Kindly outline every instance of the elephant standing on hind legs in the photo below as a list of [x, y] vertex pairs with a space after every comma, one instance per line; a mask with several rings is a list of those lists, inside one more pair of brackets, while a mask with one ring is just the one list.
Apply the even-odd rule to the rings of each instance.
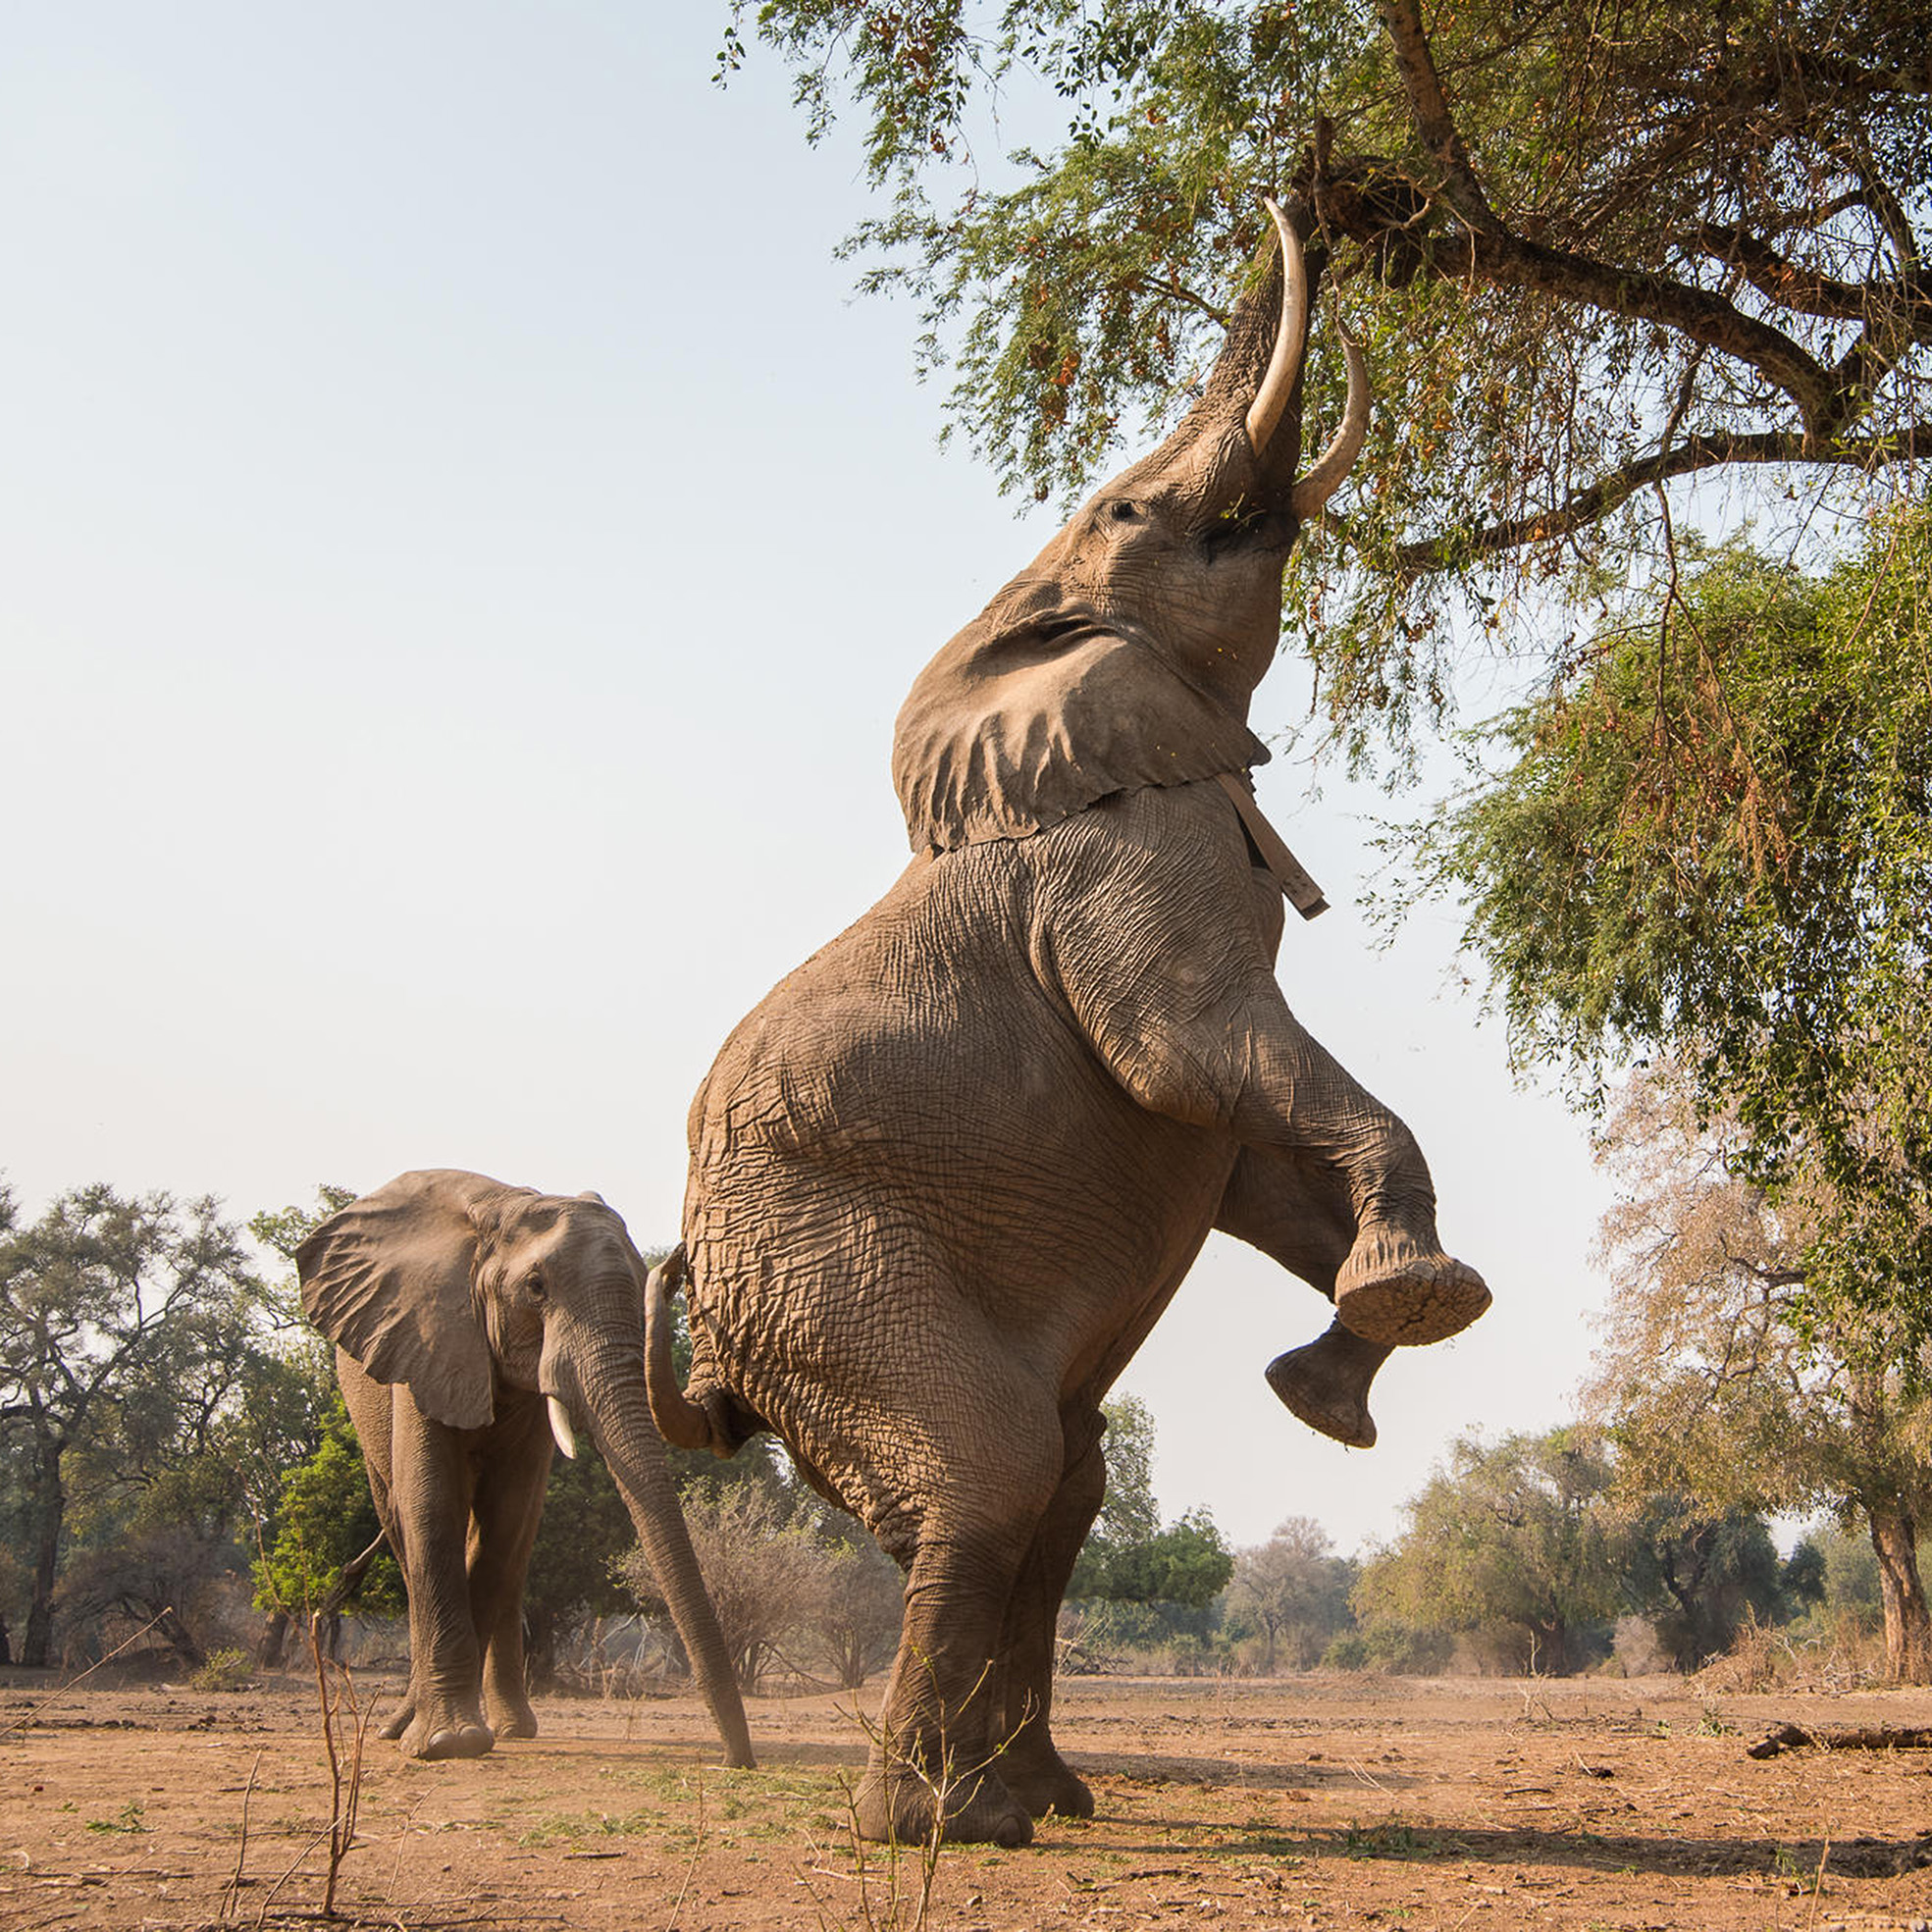
[[1217, 1226], [1252, 1242], [1335, 1301], [1329, 1333], [1272, 1364], [1269, 1380], [1296, 1415], [1347, 1442], [1372, 1440], [1367, 1388], [1391, 1347], [1454, 1334], [1488, 1304], [1482, 1279], [1439, 1248], [1431, 1176], [1411, 1134], [1301, 1029], [1275, 979], [1286, 853], [1254, 807], [1244, 774], [1269, 755], [1245, 724], [1248, 701], [1278, 647], [1281, 572], [1293, 541], [1353, 461], [1367, 419], [1366, 370], [1351, 343], [1346, 423], [1300, 478], [1298, 392], [1310, 301], [1296, 235], [1272, 202], [1281, 264], [1239, 308], [1204, 393], [1167, 442], [1107, 486], [919, 676], [898, 718], [893, 767], [915, 857], [884, 900], [778, 986], [729, 1038], [693, 1106], [685, 1233], [694, 1358], [687, 1391], [671, 1376], [662, 1275], [650, 1295], [652, 1405], [668, 1439], [728, 1454], [761, 1428], [777, 1432], [811, 1480], [860, 1516], [907, 1572], [905, 1631], [859, 1809], [867, 1836], [947, 1836], [1020, 1845], [1046, 1810], [1087, 1815], [1093, 1800], [1050, 1736], [1054, 1618], [1104, 1489], [1100, 1404]]
[[407, 1584], [411, 1661], [406, 1703], [383, 1732], [419, 1758], [477, 1757], [502, 1737], [534, 1737], [537, 1723], [526, 1693], [522, 1637], [524, 1585], [556, 1443], [574, 1456], [577, 1429], [588, 1427], [627, 1505], [734, 1766], [753, 1763], [743, 1703], [650, 1415], [645, 1380], [643, 1307], [646, 1272], [620, 1218], [596, 1195], [550, 1197], [457, 1170], [409, 1172], [329, 1217], [296, 1251], [304, 1312], [338, 1346], [338, 1375], [363, 1452], [376, 1509]]

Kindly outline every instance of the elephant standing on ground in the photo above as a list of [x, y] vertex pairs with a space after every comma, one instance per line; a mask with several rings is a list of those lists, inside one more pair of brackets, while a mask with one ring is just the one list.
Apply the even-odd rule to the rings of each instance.
[[1248, 702], [1279, 642], [1281, 571], [1295, 537], [1352, 462], [1367, 418], [1366, 371], [1351, 343], [1348, 418], [1331, 447], [1299, 481], [1299, 387], [1309, 301], [1297, 238], [1274, 204], [1282, 264], [1239, 309], [1203, 395], [1164, 445], [1107, 486], [919, 676], [898, 718], [893, 769], [915, 857], [882, 902], [780, 984], [729, 1038], [694, 1104], [684, 1230], [694, 1357], [688, 1391], [670, 1376], [662, 1277], [650, 1299], [652, 1403], [668, 1439], [728, 1454], [759, 1429], [778, 1433], [809, 1479], [862, 1519], [907, 1571], [905, 1633], [858, 1809], [867, 1836], [922, 1836], [939, 1808], [949, 1837], [1023, 1844], [1044, 1811], [1088, 1815], [1093, 1800], [1050, 1738], [1054, 1618], [1104, 1489], [1100, 1404], [1217, 1226], [1253, 1243], [1334, 1299], [1337, 1320], [1323, 1338], [1273, 1363], [1269, 1380], [1295, 1414], [1343, 1440], [1372, 1440], [1367, 1387], [1392, 1345], [1451, 1335], [1488, 1304], [1482, 1279], [1439, 1248], [1431, 1176], [1412, 1136], [1301, 1028], [1273, 976], [1286, 888], [1312, 900], [1253, 801], [1244, 774], [1269, 755], [1245, 724]]
[[576, 1430], [587, 1426], [626, 1502], [734, 1766], [754, 1762], [743, 1705], [649, 1411], [644, 1376], [644, 1267], [619, 1217], [593, 1192], [566, 1199], [456, 1171], [409, 1172], [327, 1219], [296, 1251], [304, 1312], [337, 1344], [339, 1384], [359, 1437], [378, 1515], [407, 1583], [412, 1659], [407, 1702], [384, 1732], [421, 1758], [482, 1755], [500, 1737], [534, 1737], [537, 1723], [526, 1693], [522, 1638], [523, 1592], [555, 1443], [574, 1456]]

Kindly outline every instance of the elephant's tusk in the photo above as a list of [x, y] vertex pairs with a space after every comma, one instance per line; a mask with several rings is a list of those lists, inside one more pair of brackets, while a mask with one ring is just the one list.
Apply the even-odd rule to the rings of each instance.
[[575, 1459], [578, 1452], [576, 1437], [567, 1410], [556, 1395], [548, 1395], [547, 1404], [551, 1430], [558, 1447], [566, 1458]]
[[1309, 310], [1307, 278], [1299, 239], [1273, 196], [1263, 198], [1275, 226], [1281, 249], [1283, 281], [1281, 314], [1270, 362], [1244, 420], [1248, 439], [1257, 454], [1263, 450], [1273, 435], [1299, 374]]
[[1352, 466], [1365, 442], [1370, 410], [1370, 392], [1366, 361], [1360, 346], [1344, 335], [1342, 339], [1347, 367], [1347, 392], [1343, 422], [1313, 466], [1295, 483], [1290, 500], [1291, 512], [1299, 522], [1308, 522], [1319, 514]]

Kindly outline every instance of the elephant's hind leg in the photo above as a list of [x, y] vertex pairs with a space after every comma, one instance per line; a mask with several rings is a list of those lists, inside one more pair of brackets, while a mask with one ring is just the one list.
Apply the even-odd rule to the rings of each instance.
[[1002, 1645], [1002, 1749], [998, 1768], [1008, 1788], [1032, 1816], [1091, 1817], [1095, 1804], [1090, 1787], [1063, 1759], [1050, 1734], [1057, 1618], [1069, 1579], [1104, 1497], [1105, 1470], [1100, 1444], [1102, 1422], [1091, 1409], [1070, 1419], [1066, 1426], [1067, 1469], [1020, 1567], [1009, 1605]]
[[[1001, 1764], [1002, 1675], [999, 1649], [1018, 1574], [1060, 1478], [1063, 1456], [1059, 1420], [1042, 1389], [991, 1380], [971, 1391], [949, 1386], [935, 1401], [921, 1403], [915, 1390], [901, 1422], [915, 1446], [912, 1470], [931, 1491], [908, 1497], [908, 1513], [916, 1519], [901, 1643], [856, 1811], [862, 1836], [881, 1841], [929, 1843], [936, 1829], [948, 1841], [1022, 1846], [1033, 1836], [1029, 1810], [1004, 1780]], [[961, 1359], [985, 1365], [985, 1351]]]

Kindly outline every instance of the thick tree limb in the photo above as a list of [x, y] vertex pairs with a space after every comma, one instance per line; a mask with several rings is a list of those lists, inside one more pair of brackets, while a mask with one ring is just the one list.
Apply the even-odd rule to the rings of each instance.
[[1803, 436], [1787, 431], [1731, 436], [1700, 436], [1631, 460], [1550, 509], [1503, 521], [1468, 535], [1444, 535], [1404, 544], [1394, 553], [1399, 568], [1421, 576], [1532, 543], [1567, 535], [1613, 510], [1644, 487], [1730, 463], [1817, 463], [1845, 467], [1862, 467], [1881, 462], [1932, 456], [1932, 421], [1924, 421], [1882, 436], [1838, 441], [1820, 448]]
[[1498, 235], [1504, 230], [1477, 178], [1449, 108], [1415, 0], [1383, 0], [1380, 10], [1421, 141], [1441, 172], [1443, 200], [1473, 230]]
[[[1428, 265], [1436, 275], [1462, 280], [1477, 276], [1498, 286], [1528, 287], [1630, 319], [1655, 322], [1749, 365], [1792, 398], [1812, 440], [1825, 438], [1855, 413], [1860, 393], [1868, 393], [1873, 371], [1862, 362], [1850, 371], [1827, 371], [1787, 334], [1739, 310], [1726, 298], [1651, 271], [1625, 269], [1588, 256], [1547, 247], [1514, 233], [1493, 208], [1475, 172], [1441, 84], [1417, 0], [1381, 0], [1380, 11], [1420, 143], [1440, 173], [1439, 201], [1460, 221], [1463, 231], [1422, 243]], [[1847, 387], [1847, 375], [1863, 383], [1862, 392]]]

